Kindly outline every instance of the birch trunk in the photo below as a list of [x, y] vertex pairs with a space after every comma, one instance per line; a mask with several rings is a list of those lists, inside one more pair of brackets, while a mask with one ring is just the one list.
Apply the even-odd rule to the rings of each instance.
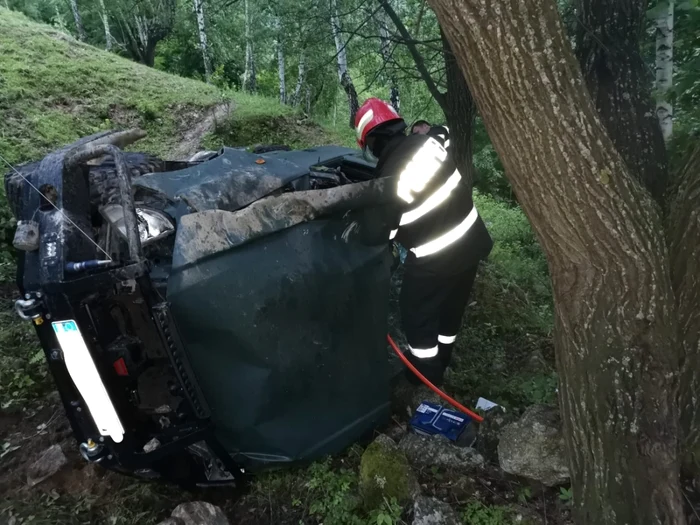
[[450, 42], [508, 176], [546, 254], [553, 284], [555, 307], [555, 344], [560, 383], [560, 399], [574, 492], [574, 515], [577, 525], [684, 525], [685, 520], [679, 480], [677, 395], [678, 391], [678, 324], [670, 274], [670, 264], [659, 210], [648, 193], [635, 179], [604, 129], [566, 37], [555, 0], [429, 0]]
[[657, 16], [656, 27], [656, 89], [658, 93], [657, 114], [664, 138], [667, 141], [671, 139], [673, 130], [673, 109], [671, 103], [667, 100], [668, 92], [673, 88], [673, 76], [674, 14], [674, 0], [663, 1], [664, 7]]
[[107, 51], [111, 51], [113, 42], [113, 37], [112, 37], [109, 23], [109, 19], [107, 11], [105, 7], [104, 0], [99, 0], [100, 10], [105, 33], [105, 48]]
[[200, 48], [202, 53], [206, 82], [211, 83], [212, 68], [209, 53], [208, 42], [205, 23], [204, 10], [204, 0], [194, 0], [194, 8], [196, 16], [199, 36]]
[[294, 93], [293, 102], [294, 106], [298, 106], [301, 100], [301, 92], [304, 82], [306, 70], [306, 60], [305, 51], [306, 50], [302, 49], [299, 60], [297, 81]]
[[347, 59], [346, 46], [341, 33], [341, 29], [336, 0], [330, 0], [331, 10], [331, 26], [336, 48], [337, 56], [338, 74], [340, 83], [346, 93], [348, 101], [350, 117], [349, 122], [350, 127], [354, 129], [355, 120], [355, 116], [359, 108], [358, 97], [351, 77], [348, 70]]
[[662, 202], [668, 177], [668, 165], [666, 149], [657, 118], [651, 92], [652, 79], [640, 52], [640, 42], [646, 18], [648, 0], [577, 0], [576, 5], [580, 22], [576, 35], [577, 55], [590, 93], [596, 105], [599, 114], [613, 142], [633, 174], [652, 194], [658, 202]]
[[70, 0], [70, 4], [76, 27], [78, 35], [78, 39], [84, 42], [86, 39], [86, 33], [83, 25], [82, 20], [77, 3], [77, 0]]
[[286, 79], [286, 74], [284, 50], [282, 35], [282, 28], [279, 17], [275, 18], [276, 39], [276, 43], [278, 63], [279, 92], [280, 96], [280, 104], [287, 104]]
[[386, 12], [383, 9], [379, 14], [379, 24], [380, 46], [380, 50], [385, 70], [389, 79], [390, 91], [390, 102], [396, 111], [400, 113], [400, 95], [397, 78], [394, 69], [390, 67], [391, 57], [391, 43]]
[[243, 83], [244, 90], [251, 93], [255, 92], [257, 88], [256, 83], [256, 74], [254, 54], [252, 38], [251, 23], [251, 15], [250, 11], [249, 0], [245, 0], [244, 4], [245, 14], [245, 31], [246, 45], [245, 68]]

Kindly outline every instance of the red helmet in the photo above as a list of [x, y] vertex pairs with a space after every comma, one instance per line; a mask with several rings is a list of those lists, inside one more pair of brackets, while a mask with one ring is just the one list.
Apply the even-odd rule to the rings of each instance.
[[369, 133], [378, 126], [387, 122], [403, 120], [394, 108], [388, 103], [376, 98], [369, 98], [363, 104], [356, 114], [355, 125], [357, 136], [357, 141], [361, 149], [366, 146], [366, 138]]

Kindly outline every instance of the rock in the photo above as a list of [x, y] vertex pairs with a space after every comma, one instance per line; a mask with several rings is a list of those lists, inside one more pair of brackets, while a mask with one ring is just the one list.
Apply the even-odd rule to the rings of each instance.
[[455, 511], [446, 503], [431, 497], [419, 496], [414, 503], [414, 512], [413, 525], [458, 525], [461, 523]]
[[361, 459], [359, 485], [364, 507], [369, 511], [381, 507], [385, 498], [389, 499], [394, 498], [402, 505], [408, 503], [419, 491], [419, 486], [406, 458], [393, 440], [386, 436], [380, 435], [366, 449]]
[[498, 451], [500, 466], [506, 472], [541, 482], [548, 486], [554, 486], [565, 483], [570, 477], [568, 463], [566, 457], [559, 413], [556, 408], [543, 405], [536, 405], [529, 408], [518, 421], [506, 426], [501, 433]]
[[464, 448], [454, 445], [450, 440], [443, 436], [425, 436], [409, 432], [399, 443], [399, 449], [404, 452], [409, 461], [416, 466], [441, 466], [460, 469], [478, 467], [484, 465], [484, 458], [475, 450], [471, 448]]
[[170, 517], [158, 523], [157, 525], [184, 525], [184, 521], [178, 518], [174, 518]]
[[488, 461], [496, 461], [498, 456], [497, 451], [501, 433], [505, 426], [515, 421], [517, 418], [514, 414], [509, 412], [505, 413], [496, 408], [488, 411], [484, 415], [484, 421], [478, 425], [478, 436], [476, 444], [476, 448]]
[[61, 449], [60, 445], [53, 445], [44, 451], [40, 457], [29, 467], [27, 474], [27, 484], [32, 487], [45, 480], [55, 474], [69, 462]]
[[165, 523], [169, 525], [230, 525], [228, 520], [221, 509], [218, 507], [206, 502], [197, 501], [193, 502], [184, 503], [175, 508], [172, 514], [172, 519], [178, 520], [168, 523], [166, 519]]

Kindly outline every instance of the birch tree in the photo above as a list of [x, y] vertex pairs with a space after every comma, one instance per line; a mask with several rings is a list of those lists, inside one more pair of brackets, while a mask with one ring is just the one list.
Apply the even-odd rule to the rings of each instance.
[[245, 29], [246, 51], [245, 58], [245, 69], [243, 77], [243, 89], [251, 93], [255, 92], [257, 88], [255, 61], [252, 37], [252, 25], [250, 9], [250, 0], [245, 0], [244, 3]]
[[[677, 307], [671, 280], [671, 264], [659, 208], [629, 169], [604, 128], [568, 42], [554, 0], [429, 0], [448, 38], [509, 178], [547, 256], [555, 299], [555, 342], [560, 383], [560, 400], [572, 478], [575, 520], [578, 525], [658, 524], [681, 525], [685, 523], [679, 477], [677, 396], [679, 364]], [[690, 204], [683, 197], [679, 206]]]
[[390, 96], [389, 98], [392, 105], [398, 113], [400, 110], [400, 94], [398, 82], [395, 72], [390, 66], [391, 60], [391, 40], [388, 25], [387, 14], [383, 9], [378, 12], [378, 19], [380, 42], [380, 52], [382, 57], [384, 70], [388, 72], [386, 76], [389, 82]]
[[71, 10], [73, 15], [78, 36], [78, 39], [83, 42], [86, 41], [86, 34], [81, 15], [77, 4], [77, 0], [70, 0], [70, 4]]
[[209, 52], [204, 13], [204, 0], [194, 0], [194, 9], [197, 21], [200, 47], [202, 53], [206, 82], [211, 83], [212, 67]]
[[279, 94], [281, 104], [287, 104], [286, 79], [286, 75], [285, 60], [283, 38], [282, 26], [279, 15], [275, 15], [275, 21], [276, 45], [278, 64]]
[[348, 64], [346, 48], [346, 44], [341, 33], [341, 26], [338, 13], [337, 0], [330, 0], [330, 13], [332, 34], [334, 39], [336, 50], [337, 67], [339, 80], [347, 96], [349, 108], [350, 117], [349, 126], [354, 129], [355, 121], [355, 116], [359, 108], [358, 95], [348, 70]]
[[122, 39], [126, 48], [134, 59], [150, 67], [154, 65], [157, 44], [171, 33], [175, 22], [176, 0], [135, 0], [120, 7], [118, 22], [122, 32]]
[[305, 80], [306, 66], [306, 53], [305, 48], [302, 48], [299, 59], [297, 81], [293, 97], [293, 102], [294, 106], [298, 106], [300, 102], [301, 98], [301, 93], [303, 85]]
[[102, 20], [105, 34], [105, 48], [108, 52], [112, 50], [113, 38], [111, 32], [108, 15], [107, 11], [105, 7], [104, 0], [99, 0], [100, 11], [100, 15]]
[[671, 139], [673, 131], [673, 108], [668, 99], [669, 92], [673, 87], [673, 58], [674, 36], [674, 0], [660, 0], [656, 21], [656, 89], [658, 94], [657, 107], [657, 114], [664, 138], [667, 141]]

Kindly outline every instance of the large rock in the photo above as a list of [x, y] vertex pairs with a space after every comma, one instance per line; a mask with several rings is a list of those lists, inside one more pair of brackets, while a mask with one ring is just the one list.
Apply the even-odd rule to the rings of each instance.
[[456, 513], [448, 504], [432, 497], [419, 496], [414, 503], [414, 514], [413, 525], [460, 525], [461, 522]]
[[386, 436], [381, 435], [367, 447], [361, 459], [360, 468], [360, 490], [364, 507], [368, 510], [380, 508], [385, 499], [395, 498], [402, 505], [406, 504], [414, 498], [419, 492], [419, 486], [405, 456], [399, 449], [395, 442]]
[[499, 462], [502, 469], [509, 473], [541, 482], [548, 486], [554, 486], [565, 483], [570, 477], [559, 413], [556, 408], [543, 405], [536, 405], [529, 408], [518, 421], [506, 426], [501, 433], [498, 449]]
[[409, 433], [402, 438], [399, 444], [399, 448], [406, 456], [411, 463], [417, 466], [440, 466], [461, 469], [465, 469], [482, 466], [485, 459], [474, 449], [455, 446], [449, 439], [441, 435], [431, 436], [425, 436], [413, 433]]
[[197, 501], [180, 504], [172, 513], [171, 517], [159, 523], [158, 525], [231, 525], [221, 509], [218, 507], [206, 502]]
[[45, 450], [41, 455], [29, 468], [27, 474], [27, 484], [32, 487], [52, 476], [55, 474], [68, 463], [68, 461], [60, 446], [56, 444]]
[[484, 415], [484, 421], [478, 424], [478, 438], [476, 442], [476, 449], [489, 461], [496, 461], [498, 456], [497, 452], [501, 434], [504, 428], [509, 424], [517, 420], [517, 416], [509, 412], [505, 413], [501, 410], [497, 408], [488, 411]]

